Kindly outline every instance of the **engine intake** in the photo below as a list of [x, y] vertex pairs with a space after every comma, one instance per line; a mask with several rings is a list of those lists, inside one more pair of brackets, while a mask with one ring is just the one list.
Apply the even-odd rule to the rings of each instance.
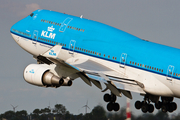
[[29, 83], [37, 86], [42, 86], [40, 87], [44, 86], [49, 87], [49, 86], [53, 87], [66, 86], [70, 86], [72, 85], [72, 81], [67, 79], [61, 78], [55, 75], [51, 72], [50, 73], [50, 68], [49, 68], [46, 66], [38, 64], [31, 64], [27, 66], [24, 71], [24, 77], [25, 81]]

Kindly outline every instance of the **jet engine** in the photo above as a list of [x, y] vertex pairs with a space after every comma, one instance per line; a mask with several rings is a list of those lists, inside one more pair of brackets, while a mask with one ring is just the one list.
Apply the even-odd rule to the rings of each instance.
[[68, 79], [62, 78], [59, 77], [55, 75], [51, 72], [50, 73], [50, 68], [47, 67], [41, 64], [31, 64], [27, 66], [24, 71], [24, 78], [26, 81], [27, 82], [34, 85], [44, 87], [42, 86], [49, 87], [53, 87], [66, 86], [70, 86], [72, 85], [72, 81]]

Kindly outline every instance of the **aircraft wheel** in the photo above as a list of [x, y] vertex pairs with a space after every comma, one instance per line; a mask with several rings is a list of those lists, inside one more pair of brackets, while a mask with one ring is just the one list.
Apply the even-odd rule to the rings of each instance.
[[148, 108], [149, 113], [152, 113], [154, 110], [154, 106], [151, 104], [148, 105], [149, 109]]
[[135, 107], [136, 109], [140, 109], [142, 106], [142, 102], [138, 101], [135, 102]]
[[161, 108], [162, 112], [166, 113], [168, 110], [168, 105], [164, 104], [163, 104]]
[[174, 111], [174, 107], [171, 102], [170, 104], [169, 102], [168, 107], [169, 109], [168, 110], [170, 113]]
[[147, 103], [145, 103], [143, 104], [141, 109], [143, 113], [146, 113], [148, 111], [149, 107]]
[[174, 102], [171, 103], [171, 105], [173, 106], [173, 110], [174, 112], [177, 108], [177, 104]]
[[120, 109], [120, 105], [118, 103], [114, 103], [113, 106], [114, 111], [118, 111]]
[[113, 109], [113, 102], [112, 104], [111, 102], [107, 104], [107, 109], [108, 111], [112, 111]]
[[108, 93], [103, 96], [105, 97], [103, 97], [105, 102], [110, 102], [111, 98], [111, 94], [110, 96]]
[[116, 95], [112, 94], [111, 96], [111, 100], [109, 101], [114, 102], [115, 102], [117, 98], [116, 99]]
[[158, 101], [158, 103], [155, 103], [155, 107], [156, 109], [160, 109], [162, 105], [162, 102]]

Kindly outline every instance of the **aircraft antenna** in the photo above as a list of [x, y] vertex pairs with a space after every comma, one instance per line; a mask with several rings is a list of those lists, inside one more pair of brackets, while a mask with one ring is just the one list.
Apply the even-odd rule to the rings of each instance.
[[80, 17], [82, 20], [83, 16], [83, 15], [81, 15]]

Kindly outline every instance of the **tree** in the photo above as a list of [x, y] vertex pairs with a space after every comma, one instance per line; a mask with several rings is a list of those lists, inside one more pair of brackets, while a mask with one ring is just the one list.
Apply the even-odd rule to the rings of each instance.
[[27, 114], [28, 116], [27, 111], [23, 110], [21, 111], [17, 111], [16, 114], [16, 119], [20, 120], [23, 119], [27, 119]]
[[53, 112], [61, 115], [65, 115], [66, 114], [66, 110], [65, 106], [64, 106], [61, 104], [56, 104], [55, 106], [55, 110], [54, 108]]
[[107, 120], [106, 113], [106, 112], [102, 106], [99, 105], [95, 107], [94, 108], [91, 113], [92, 115], [92, 119], [95, 120]]
[[33, 112], [33, 118], [37, 118], [37, 120], [42, 112], [38, 109], [35, 109]]
[[12, 119], [16, 117], [14, 116], [16, 116], [14, 111], [8, 111], [4, 113], [2, 117], [8, 119]]

